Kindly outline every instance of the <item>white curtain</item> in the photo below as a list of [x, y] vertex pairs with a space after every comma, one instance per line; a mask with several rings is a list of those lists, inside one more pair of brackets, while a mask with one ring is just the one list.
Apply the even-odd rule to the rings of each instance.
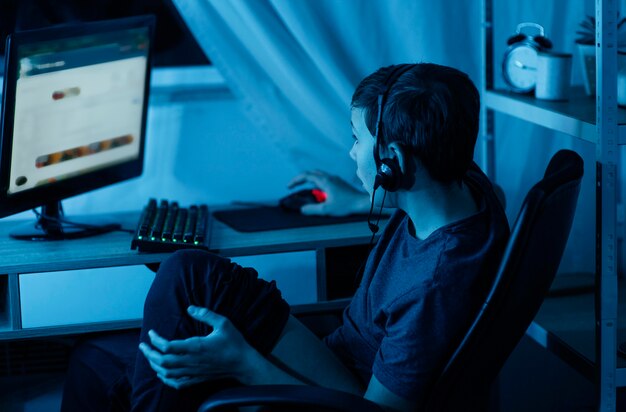
[[[348, 156], [350, 146], [349, 103], [354, 88], [363, 77], [381, 66], [402, 62], [432, 61], [455, 66], [473, 75], [478, 73], [478, 55], [467, 50], [467, 44], [477, 44], [480, 34], [475, 25], [466, 25], [467, 20], [478, 20], [478, 4], [474, 1], [456, 1], [452, 11], [446, 2], [432, 1], [427, 2], [398, 0], [381, 1], [359, 0], [174, 0], [175, 5], [202, 48], [226, 79], [229, 85], [242, 101], [246, 109], [271, 144], [278, 145], [285, 157], [282, 161], [293, 162], [299, 170], [314, 168], [332, 170], [347, 179], [354, 178], [354, 166]], [[455, 35], [464, 41], [449, 42], [441, 35], [440, 22], [446, 20], [455, 30]]]
[[[259, 144], [275, 144], [284, 157], [278, 161], [292, 162], [297, 170], [316, 168], [330, 170], [354, 182], [354, 165], [347, 155], [351, 143], [349, 125], [349, 104], [352, 91], [361, 78], [381, 66], [397, 63], [427, 61], [453, 66], [466, 72], [478, 83], [482, 69], [480, 58], [480, 2], [474, 0], [173, 0], [176, 6], [201, 47], [221, 72], [267, 140]], [[504, 188], [507, 198], [507, 213], [511, 221], [515, 217], [527, 190], [541, 177], [552, 154], [561, 148], [573, 148], [583, 155], [586, 165], [581, 200], [562, 267], [566, 271], [593, 271], [594, 239], [588, 234], [594, 231], [595, 164], [593, 145], [502, 115], [496, 115], [496, 181]], [[503, 86], [498, 66], [505, 50], [507, 38], [513, 34], [518, 23], [528, 21], [543, 25], [556, 50], [575, 53], [574, 42], [578, 25], [585, 15], [594, 13], [594, 0], [529, 0], [501, 1], [494, 6], [494, 61], [497, 85]], [[580, 70], [574, 58], [573, 82], [581, 84]]]

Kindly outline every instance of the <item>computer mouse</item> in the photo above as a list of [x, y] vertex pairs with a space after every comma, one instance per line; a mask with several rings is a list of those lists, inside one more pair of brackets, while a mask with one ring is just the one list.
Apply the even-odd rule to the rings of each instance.
[[279, 202], [280, 207], [287, 211], [295, 211], [300, 212], [303, 205], [321, 203], [325, 201], [327, 196], [326, 193], [318, 189], [303, 189], [292, 193], [280, 199]]

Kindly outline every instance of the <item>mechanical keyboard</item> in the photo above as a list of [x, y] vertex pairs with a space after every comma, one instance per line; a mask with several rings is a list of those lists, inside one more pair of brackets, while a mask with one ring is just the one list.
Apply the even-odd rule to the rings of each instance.
[[157, 205], [157, 199], [150, 199], [141, 214], [131, 245], [131, 249], [136, 249], [140, 252], [172, 252], [179, 249], [198, 249], [209, 250], [209, 240], [207, 235], [210, 233], [208, 225], [209, 219], [209, 211], [207, 205], [192, 205], [187, 208], [182, 208], [174, 201], [161, 200]]

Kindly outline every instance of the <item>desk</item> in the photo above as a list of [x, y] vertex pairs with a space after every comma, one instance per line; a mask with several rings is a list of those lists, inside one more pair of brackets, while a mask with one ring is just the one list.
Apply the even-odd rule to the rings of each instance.
[[[18, 241], [10, 238], [8, 232], [23, 221], [0, 221], [0, 327], [0, 340], [129, 328], [140, 326], [140, 320], [135, 320], [23, 329], [21, 322], [21, 305], [19, 293], [19, 277], [31, 273], [149, 264], [162, 262], [168, 253], [141, 253], [130, 249], [132, 235], [124, 232], [114, 232], [83, 239], [45, 242]], [[238, 232], [212, 218], [210, 224], [209, 244], [211, 250], [223, 256], [229, 257], [310, 250], [316, 250], [318, 259], [318, 297], [325, 298], [325, 272], [324, 258], [326, 249], [335, 247], [368, 244], [371, 234], [365, 222], [251, 233]], [[139, 217], [139, 211], [110, 215], [125, 228], [134, 229]]]

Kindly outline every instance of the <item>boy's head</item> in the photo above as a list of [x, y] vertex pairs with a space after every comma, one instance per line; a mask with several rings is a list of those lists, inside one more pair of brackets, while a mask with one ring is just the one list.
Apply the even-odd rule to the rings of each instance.
[[[389, 148], [391, 143], [402, 148], [406, 155], [417, 159], [433, 180], [446, 184], [460, 181], [472, 162], [479, 125], [480, 100], [478, 90], [466, 74], [453, 68], [429, 63], [420, 63], [401, 68], [391, 66], [382, 68], [362, 80], [355, 90], [352, 100], [352, 109], [362, 114], [365, 125], [372, 136], [376, 135], [379, 100], [379, 96], [387, 93], [383, 106], [382, 119], [378, 136], [380, 148]], [[389, 76], [394, 71], [402, 74], [393, 81], [394, 76]]]

